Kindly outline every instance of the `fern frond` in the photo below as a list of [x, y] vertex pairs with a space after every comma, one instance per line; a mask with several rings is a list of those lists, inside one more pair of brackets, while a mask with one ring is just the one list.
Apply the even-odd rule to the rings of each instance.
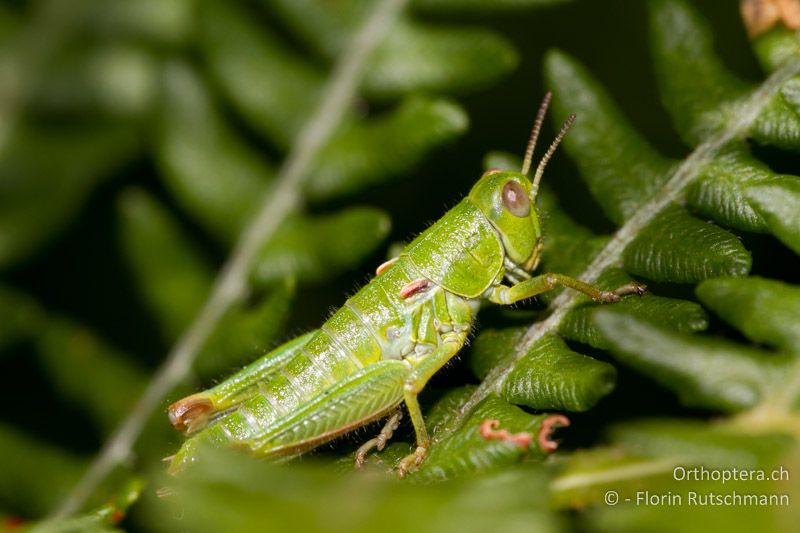
[[[727, 230], [698, 218], [683, 205], [693, 204], [727, 226], [771, 233], [791, 245], [798, 225], [792, 210], [793, 195], [785, 190], [800, 181], [792, 176], [777, 176], [751, 156], [742, 139], [764, 120], [781, 120], [771, 114], [774, 99], [800, 74], [800, 60], [790, 57], [759, 86], [750, 88], [726, 71], [711, 49], [708, 30], [690, 6], [680, 0], [665, 0], [651, 3], [652, 48], [663, 98], [683, 138], [697, 147], [682, 161], [676, 163], [660, 155], [628, 125], [605, 92], [575, 60], [560, 52], [549, 52], [545, 65], [546, 75], [555, 93], [556, 122], [577, 109], [589, 117], [577, 120], [564, 145], [577, 162], [594, 198], [620, 227], [586, 265], [590, 234], [579, 230], [571, 239], [583, 253], [568, 253], [553, 263], [568, 272], [579, 265], [580, 279], [609, 289], [626, 277], [612, 271], [621, 266], [629, 275], [657, 282], [696, 283], [722, 276], [746, 276], [751, 269], [751, 256], [737, 236]], [[445, 444], [470, 421], [474, 409], [488, 396], [503, 391], [506, 401], [528, 405], [528, 397], [508, 393], [512, 378], [524, 371], [530, 350], [549, 344], [556, 333], [612, 352], [619, 362], [633, 368], [675, 391], [685, 404], [716, 410], [758, 412], [779, 391], [783, 408], [793, 405], [798, 376], [792, 356], [690, 334], [707, 326], [704, 312], [691, 302], [654, 300], [662, 289], [656, 288], [653, 296], [602, 311], [591, 305], [587, 312], [576, 306], [585, 298], [566, 291], [550, 303], [548, 317], [531, 325], [516, 343], [477, 368], [484, 381], [433, 438]], [[770, 221], [749, 198], [760, 190], [773, 213]], [[552, 215], [553, 204], [545, 199], [558, 241], [560, 225], [572, 231], [574, 224], [564, 226], [563, 215]], [[575, 377], [565, 373], [550, 377], [548, 384], [551, 388], [567, 387]], [[675, 316], [664, 318], [664, 304], [684, 310]], [[563, 349], [552, 345], [547, 355], [554, 358]], [[773, 425], [764, 424], [763, 432], [786, 418], [782, 412]], [[552, 270], [545, 252], [544, 268]]]

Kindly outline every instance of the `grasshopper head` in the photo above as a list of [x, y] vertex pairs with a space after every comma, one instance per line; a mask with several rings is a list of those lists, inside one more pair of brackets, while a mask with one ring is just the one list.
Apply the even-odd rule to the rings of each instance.
[[538, 214], [534, 205], [535, 198], [530, 180], [524, 175], [518, 172], [492, 169], [486, 172], [473, 187], [469, 195], [470, 200], [480, 209], [498, 232], [504, 245], [506, 256], [513, 262], [528, 271], [533, 270], [538, 260], [540, 244], [542, 237]]
[[531, 272], [537, 266], [542, 245], [542, 236], [538, 213], [534, 207], [540, 181], [547, 163], [576, 117], [571, 114], [539, 163], [532, 179], [528, 177], [532, 158], [539, 132], [551, 98], [549, 91], [545, 96], [536, 118], [520, 172], [494, 169], [485, 172], [469, 193], [469, 198], [481, 210], [501, 236], [507, 258], [526, 271]]

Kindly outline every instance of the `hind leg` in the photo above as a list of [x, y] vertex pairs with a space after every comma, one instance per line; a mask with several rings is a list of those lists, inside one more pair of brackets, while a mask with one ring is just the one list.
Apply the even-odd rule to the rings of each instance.
[[214, 415], [234, 407], [246, 401], [258, 392], [258, 384], [267, 380], [281, 369], [293, 357], [300, 351], [317, 331], [313, 331], [292, 340], [264, 355], [243, 369], [211, 389], [193, 394], [177, 401], [168, 407], [168, 414], [170, 422], [175, 429], [184, 431], [188, 434], [194, 434], [206, 427]]
[[396, 412], [390, 417], [378, 435], [378, 436], [364, 443], [357, 451], [355, 457], [355, 467], [359, 468], [364, 464], [366, 454], [374, 448], [378, 451], [382, 451], [387, 443], [391, 438], [399, 425], [402, 415], [402, 411], [399, 407]]

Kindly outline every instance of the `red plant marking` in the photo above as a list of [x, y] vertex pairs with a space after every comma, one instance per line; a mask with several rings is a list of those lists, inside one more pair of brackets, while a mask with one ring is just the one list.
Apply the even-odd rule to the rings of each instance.
[[523, 432], [514, 434], [505, 429], [501, 430], [497, 430], [499, 425], [499, 421], [495, 419], [487, 419], [482, 421], [479, 427], [479, 433], [481, 437], [487, 440], [499, 440], [513, 443], [523, 449], [528, 449], [533, 441], [533, 435], [527, 432]]
[[539, 431], [538, 442], [541, 449], [547, 453], [552, 453], [558, 448], [559, 442], [551, 439], [553, 431], [558, 428], [570, 426], [570, 421], [566, 416], [558, 414], [549, 416], [543, 420]]

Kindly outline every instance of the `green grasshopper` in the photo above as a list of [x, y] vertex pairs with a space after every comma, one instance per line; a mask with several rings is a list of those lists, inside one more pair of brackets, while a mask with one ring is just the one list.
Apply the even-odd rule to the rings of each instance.
[[273, 459], [293, 457], [352, 430], [388, 416], [389, 420], [379, 436], [362, 445], [355, 457], [359, 466], [372, 448], [382, 449], [397, 427], [404, 402], [416, 433], [416, 450], [398, 463], [396, 470], [401, 477], [424, 460], [431, 442], [417, 397], [432, 376], [460, 351], [467, 339], [482, 301], [508, 305], [562, 286], [577, 290], [600, 302], [617, 302], [623, 294], [642, 293], [646, 287], [634, 282], [606, 292], [574, 278], [552, 272], [531, 277], [539, 262], [544, 240], [534, 203], [545, 167], [576, 116], [570, 116], [539, 163], [532, 179], [528, 178], [534, 148], [551, 96], [548, 92], [539, 109], [520, 172], [487, 170], [472, 188], [469, 195], [413, 241], [395, 258], [379, 266], [375, 276], [319, 328], [280, 346], [211, 389], [185, 397], [168, 407], [171, 425], [191, 435], [171, 461], [170, 472], [178, 472], [195, 460], [199, 445], [243, 447], [255, 455]]

